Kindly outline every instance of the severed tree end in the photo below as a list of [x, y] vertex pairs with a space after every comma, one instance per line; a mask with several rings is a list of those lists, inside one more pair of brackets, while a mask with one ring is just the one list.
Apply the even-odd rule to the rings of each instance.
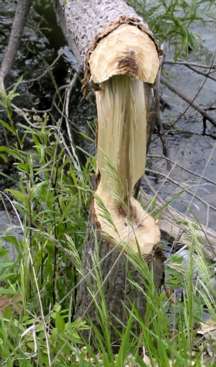
[[94, 219], [104, 238], [109, 239], [115, 245], [117, 244], [146, 256], [151, 254], [160, 241], [160, 232], [158, 223], [148, 213], [144, 211], [139, 202], [133, 198], [133, 191], [136, 183], [144, 173], [146, 160], [147, 138], [147, 107], [144, 82], [151, 84], [155, 82], [159, 67], [159, 57], [155, 44], [150, 36], [135, 26], [127, 24], [122, 24], [99, 42], [96, 48], [92, 53], [89, 61], [91, 73], [91, 79], [100, 86], [96, 91], [96, 98], [98, 118], [97, 151], [97, 174], [99, 178], [99, 182], [93, 203], [94, 213]]
[[113, 31], [106, 37], [101, 40], [91, 55], [89, 61], [91, 73], [91, 78], [94, 83], [101, 83], [116, 75], [129, 75], [150, 84], [154, 84], [159, 68], [159, 59], [157, 50], [154, 42], [148, 34], [142, 31], [136, 26], [127, 24], [123, 24]]
[[160, 241], [160, 234], [159, 223], [150, 215], [145, 211], [143, 209], [139, 202], [133, 198], [130, 199], [130, 215], [127, 214], [127, 211], [122, 210], [121, 206], [117, 206], [111, 197], [106, 197], [101, 193], [100, 197], [96, 197], [94, 201], [94, 219], [96, 222], [97, 228], [101, 231], [101, 235], [115, 246], [117, 245], [122, 247], [126, 251], [132, 251], [141, 255], [146, 258], [154, 252], [154, 248], [157, 247]]
[[[92, 326], [104, 337], [105, 331], [104, 325], [106, 325], [110, 333], [110, 338], [113, 350], [118, 352], [121, 338], [121, 334], [125, 329], [133, 309], [143, 318], [145, 314], [148, 300], [146, 294], [148, 287], [148, 274], [145, 264], [152, 271], [155, 290], [160, 288], [163, 283], [164, 277], [164, 256], [160, 248], [156, 246], [148, 257], [131, 252], [125, 252], [121, 246], [114, 246], [110, 239], [105, 239], [101, 231], [93, 224], [89, 223], [86, 236], [81, 274], [82, 274], [77, 292], [75, 318], [87, 319]], [[86, 330], [81, 333], [81, 336], [97, 348], [92, 330]], [[137, 335], [140, 333], [140, 325], [134, 317], [131, 332]], [[106, 305], [106, 320], [101, 319], [99, 308], [101, 304]]]
[[147, 110], [144, 83], [127, 75], [125, 76], [115, 76], [101, 84], [101, 88], [95, 92], [96, 98], [98, 117], [97, 150], [97, 168], [98, 184], [93, 203], [93, 208], [94, 220], [103, 237], [110, 240], [113, 245], [119, 245], [123, 246], [125, 250], [131, 250], [144, 256], [147, 257], [154, 252], [154, 247], [159, 245], [160, 239], [160, 235], [159, 224], [145, 211], [137, 200], [133, 196], [134, 188], [137, 182], [144, 173], [146, 160], [147, 132]]

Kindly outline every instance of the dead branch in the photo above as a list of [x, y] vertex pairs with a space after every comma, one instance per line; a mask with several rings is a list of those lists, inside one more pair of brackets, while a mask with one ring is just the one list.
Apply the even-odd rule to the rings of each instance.
[[193, 62], [179, 61], [166, 60], [162, 63], [164, 64], [173, 65], [178, 65], [189, 66], [198, 68], [209, 69], [207, 70], [212, 69], [216, 69], [216, 65], [208, 65], [196, 63]]
[[[211, 73], [205, 73], [197, 69], [190, 65], [186, 65], [187, 68], [195, 72], [196, 73], [201, 75], [211, 80], [216, 81], [216, 78], [213, 77], [209, 74]], [[210, 68], [211, 70], [211, 67]]]
[[[194, 197], [195, 198], [204, 205], [208, 208], [208, 207], [213, 210], [216, 211], [216, 207], [210, 204], [205, 200], [199, 196], [193, 193], [186, 185], [182, 184], [169, 176], [168, 177], [165, 173], [155, 170], [151, 170], [153, 169], [146, 168], [146, 172], [147, 172], [164, 177], [169, 181], [175, 185], [181, 188], [183, 192], [184, 192]], [[190, 186], [191, 188], [191, 185]]]
[[[202, 246], [203, 252], [207, 259], [213, 261], [216, 257], [216, 232], [209, 228], [207, 228], [194, 222], [192, 219], [181, 213], [169, 205], [167, 205], [165, 201], [157, 198], [156, 203], [156, 207], [155, 211], [160, 211], [160, 228], [163, 234], [167, 236], [170, 240], [175, 241], [176, 244], [179, 243], [183, 245], [190, 246], [192, 242], [192, 240], [189, 233], [188, 228], [193, 226], [195, 229], [196, 236], [199, 240]], [[149, 205], [149, 204], [154, 197], [145, 193], [142, 189], [139, 195], [139, 199], [143, 204], [145, 206]], [[190, 223], [190, 226], [187, 224]]]
[[[166, 139], [166, 137], [163, 130], [163, 125], [161, 121], [160, 112], [160, 100], [161, 102], [160, 93], [160, 89], [161, 71], [163, 63], [163, 56], [160, 56], [160, 68], [157, 77], [154, 90], [155, 98], [156, 119], [156, 126], [158, 130], [159, 139], [160, 139], [164, 156], [168, 157], [169, 155]], [[168, 168], [169, 168], [169, 161], [167, 161]]]
[[77, 157], [76, 149], [73, 137], [71, 131], [71, 129], [69, 121], [69, 109], [70, 97], [72, 92], [76, 85], [79, 78], [79, 77], [78, 73], [75, 73], [67, 89], [66, 88], [65, 99], [65, 120], [68, 136], [70, 144], [70, 148], [72, 152], [73, 159], [73, 163], [77, 171], [79, 178], [83, 177], [82, 176], [82, 172], [81, 167], [78, 156]]
[[171, 91], [182, 99], [189, 104], [190, 108], [191, 107], [200, 113], [203, 117], [204, 118], [212, 123], [212, 125], [216, 126], [216, 120], [213, 118], [203, 109], [195, 102], [194, 103], [194, 99], [187, 96], [174, 86], [168, 82], [165, 78], [161, 77], [161, 83], [164, 85]]
[[15, 15], [9, 39], [8, 45], [5, 52], [2, 62], [0, 70], [0, 90], [4, 91], [5, 87], [4, 85], [5, 79], [9, 73], [14, 62], [16, 55], [20, 42], [24, 27], [26, 20], [32, 1], [33, 0], [19, 0], [17, 4]]
[[216, 186], [216, 181], [214, 181], [208, 178], [193, 171], [187, 168], [186, 168], [180, 164], [176, 162], [175, 162], [169, 158], [161, 155], [155, 155], [149, 154], [148, 157], [152, 159], [161, 159], [168, 160], [171, 164], [175, 164], [178, 167], [192, 175], [201, 179], [205, 180], [207, 182]]

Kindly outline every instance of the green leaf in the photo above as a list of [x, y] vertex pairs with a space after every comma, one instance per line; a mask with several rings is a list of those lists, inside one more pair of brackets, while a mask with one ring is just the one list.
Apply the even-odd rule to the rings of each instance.
[[22, 203], [26, 203], [26, 202], [28, 198], [27, 194], [24, 193], [20, 191], [13, 189], [7, 189], [7, 193], [8, 192], [17, 200]]
[[12, 125], [10, 125], [10, 124], [6, 122], [1, 119], [0, 120], [0, 125], [2, 126], [11, 133], [16, 136], [16, 128]]
[[61, 313], [56, 313], [55, 318], [55, 323], [56, 327], [59, 332], [63, 332], [65, 328], [65, 323], [63, 317], [59, 314]]

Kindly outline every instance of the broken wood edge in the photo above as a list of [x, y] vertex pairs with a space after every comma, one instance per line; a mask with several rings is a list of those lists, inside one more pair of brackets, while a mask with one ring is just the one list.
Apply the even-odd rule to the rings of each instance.
[[[166, 206], [166, 203], [160, 201], [156, 199], [156, 208], [158, 208], [158, 211], [161, 210], [160, 215], [159, 226], [161, 231], [162, 237], [168, 238], [168, 240], [176, 244], [184, 246], [190, 247], [192, 242], [191, 234], [189, 232], [189, 228], [194, 227], [194, 232], [201, 245], [201, 249], [203, 253], [207, 260], [212, 261], [216, 261], [216, 232], [210, 228], [206, 228], [196, 224], [191, 218], [181, 213], [170, 205]], [[156, 198], [146, 193], [141, 189], [138, 196], [139, 200], [144, 207], [148, 206], [152, 199]], [[154, 213], [156, 210], [154, 208]]]
[[89, 63], [91, 72], [91, 80], [96, 84], [102, 83], [116, 75], [129, 75], [137, 79], [146, 82], [144, 83], [154, 84], [159, 69], [160, 63], [158, 53], [155, 44], [149, 36], [138, 28], [132, 25], [122, 24], [99, 42], [89, 59]]
[[123, 16], [121, 16], [113, 22], [111, 23], [102, 30], [104, 31], [99, 32], [94, 39], [91, 44], [87, 53], [84, 69], [84, 78], [82, 82], [83, 86], [82, 88], [84, 95], [87, 93], [88, 88], [88, 84], [91, 78], [91, 73], [90, 66], [89, 62], [91, 55], [96, 48], [98, 44], [101, 40], [107, 36], [121, 25], [126, 24], [135, 26], [150, 37], [150, 38], [154, 43], [159, 56], [162, 55], [162, 50], [160, 49], [158, 44], [149, 28], [147, 24], [143, 22], [140, 18]]
[[158, 49], [147, 26], [141, 23], [140, 19], [121, 17], [116, 21], [110, 24], [96, 39], [88, 54], [86, 70], [94, 83], [99, 84], [95, 90], [98, 120], [97, 131], [97, 143], [96, 170], [98, 184], [93, 201], [94, 214], [95, 222], [100, 230], [103, 237], [110, 240], [113, 245], [120, 245], [128, 251], [132, 251], [146, 257], [152, 254], [160, 242], [160, 232], [158, 223], [147, 213], [133, 196], [135, 186], [145, 170], [147, 143], [147, 99], [144, 82], [151, 84], [155, 82], [160, 66], [160, 61]]
[[127, 75], [125, 76], [118, 75], [101, 84], [100, 89], [95, 91], [98, 117], [97, 142], [96, 168], [97, 180], [97, 186], [93, 203], [94, 219], [101, 231], [104, 238], [109, 239], [113, 245], [122, 245], [127, 251], [132, 250], [137, 253], [146, 257], [154, 252], [154, 247], [159, 245], [160, 239], [160, 232], [158, 223], [145, 211], [133, 196], [135, 186], [137, 182], [143, 174], [145, 169], [147, 144], [147, 113], [144, 83]]
[[160, 246], [160, 235], [159, 222], [157, 221], [145, 211], [137, 200], [131, 197], [131, 207], [133, 211], [130, 217], [111, 201], [105, 199], [103, 202], [106, 208], [106, 212], [110, 214], [106, 218], [105, 212], [98, 201], [98, 197], [96, 195], [93, 202], [94, 221], [101, 233], [101, 237], [113, 244], [111, 245], [121, 247], [126, 252], [136, 253], [142, 256], [146, 259], [151, 258], [155, 252]]

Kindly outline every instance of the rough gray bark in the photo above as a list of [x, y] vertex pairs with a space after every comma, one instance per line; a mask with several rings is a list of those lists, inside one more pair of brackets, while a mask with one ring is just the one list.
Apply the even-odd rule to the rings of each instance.
[[[119, 246], [114, 247], [110, 242], [102, 238], [100, 232], [95, 224], [89, 224], [83, 254], [82, 275], [80, 279], [80, 285], [78, 289], [76, 305], [76, 312], [75, 317], [86, 318], [100, 330], [103, 336], [103, 330], [101, 330], [102, 323], [99, 314], [97, 310], [96, 303], [101, 304], [102, 296], [105, 299], [108, 313], [108, 322], [114, 346], [118, 343], [119, 335], [118, 333], [122, 331], [127, 323], [129, 316], [129, 312], [134, 305], [141, 317], [144, 317], [146, 305], [146, 299], [145, 295], [146, 285], [146, 280], [130, 260], [130, 256]], [[148, 258], [143, 259], [153, 271], [155, 288], [159, 289], [163, 283], [164, 273], [164, 257], [159, 246]], [[139, 328], [138, 324], [134, 323], [133, 332], [138, 332]], [[131, 283], [138, 283], [139, 289]], [[89, 338], [91, 334], [87, 332], [85, 336]], [[97, 280], [98, 274], [100, 279], [99, 284]]]
[[115, 1], [111, 0], [83, 0], [79, 1], [69, 0], [57, 0], [55, 1], [58, 18], [69, 45], [82, 65], [84, 64], [88, 52], [91, 45], [96, 39], [98, 40], [107, 30], [107, 34], [114, 29], [111, 25], [115, 22], [127, 23], [127, 19], [133, 18], [137, 20], [140, 24], [146, 28], [146, 32], [151, 33], [148, 27], [136, 13], [133, 8], [129, 6], [122, 0]]
[[30, 0], [18, 0], [16, 11], [11, 31], [7, 48], [6, 49], [3, 59], [0, 70], [0, 90], [4, 90], [4, 81], [7, 76], [9, 73], [12, 66], [14, 62], [19, 45], [23, 30], [26, 20], [32, 1]]
[[[83, 0], [79, 1], [69, 0], [54, 0], [57, 18], [69, 45], [77, 59], [80, 65], [80, 69], [85, 69], [85, 81], [87, 82], [90, 75], [88, 61], [89, 57], [99, 41], [115, 29], [121, 24], [130, 24], [135, 25], [149, 35], [154, 40], [153, 36], [148, 26], [141, 17], [139, 17], [133, 8], [127, 5], [124, 0], [118, 0], [114, 2], [111, 0]], [[156, 45], [159, 52], [157, 44]]]

